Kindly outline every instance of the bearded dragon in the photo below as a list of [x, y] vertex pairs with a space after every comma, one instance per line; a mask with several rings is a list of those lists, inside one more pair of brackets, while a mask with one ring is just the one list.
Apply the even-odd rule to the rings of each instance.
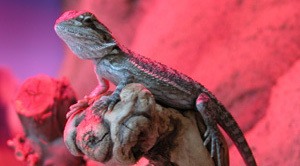
[[94, 104], [93, 109], [98, 110], [102, 108], [108, 108], [105, 110], [111, 110], [120, 99], [119, 95], [123, 87], [130, 83], [141, 83], [153, 94], [157, 102], [165, 106], [171, 107], [181, 111], [194, 110], [199, 112], [203, 117], [206, 127], [204, 145], [207, 146], [210, 142], [211, 150], [211, 157], [217, 157], [218, 165], [221, 165], [220, 147], [222, 146], [220, 141], [221, 137], [218, 125], [222, 127], [232, 140], [237, 147], [247, 166], [255, 166], [256, 162], [242, 131], [233, 117], [217, 99], [214, 95], [198, 82], [187, 76], [158, 62], [153, 61], [148, 58], [138, 55], [121, 45], [117, 42], [108, 28], [103, 24], [90, 12], [78, 11], [67, 11], [55, 22], [55, 30], [57, 34], [69, 47], [73, 53], [82, 59], [92, 60], [95, 65], [95, 70], [99, 81], [99, 85], [90, 96], [94, 96], [105, 92], [108, 88], [108, 80], [117, 86], [114, 92], [108, 97], [98, 99]]

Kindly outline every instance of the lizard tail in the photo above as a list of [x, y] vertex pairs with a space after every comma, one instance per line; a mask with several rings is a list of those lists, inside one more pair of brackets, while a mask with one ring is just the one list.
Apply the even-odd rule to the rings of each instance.
[[254, 157], [252, 152], [248, 144], [242, 131], [237, 123], [234, 119], [230, 112], [228, 112], [224, 106], [220, 103], [219, 102], [220, 109], [217, 110], [220, 111], [218, 114], [219, 115], [217, 119], [218, 121], [218, 123], [225, 131], [233, 141], [235, 145], [240, 153], [247, 166], [256, 166], [257, 164]]

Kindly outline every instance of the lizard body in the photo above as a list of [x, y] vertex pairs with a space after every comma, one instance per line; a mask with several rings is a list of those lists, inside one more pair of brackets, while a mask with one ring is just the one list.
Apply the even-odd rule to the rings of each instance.
[[230, 137], [238, 149], [247, 165], [252, 166], [257, 165], [248, 144], [240, 128], [232, 116], [216, 98], [212, 93], [207, 90], [204, 86], [185, 75], [160, 63], [151, 60], [145, 57], [136, 54], [125, 48], [117, 43], [107, 28], [101, 23], [100, 23], [92, 13], [86, 12], [69, 11], [63, 14], [57, 21], [55, 25], [55, 30], [58, 35], [70, 48], [79, 58], [93, 60], [95, 65], [95, 70], [97, 74], [99, 82], [99, 86], [93, 94], [96, 95], [102, 93], [107, 90], [107, 79], [116, 85], [116, 89], [110, 97], [96, 101], [93, 108], [97, 108], [108, 107], [110, 110], [119, 99], [119, 94], [124, 86], [133, 82], [142, 84], [151, 91], [158, 103], [170, 107], [180, 110], [195, 110], [200, 112], [207, 127], [205, 134], [204, 145], [211, 144], [211, 156], [213, 157], [216, 151], [218, 161], [218, 165], [221, 165], [220, 160], [220, 132], [217, 127], [218, 123]]
[[[193, 80], [189, 78], [184, 76], [162, 64], [155, 62], [155, 63], [151, 61], [147, 58], [136, 55], [132, 53], [129, 54], [124, 52], [118, 48], [115, 48], [121, 53], [108, 55], [100, 59], [95, 60], [96, 66], [96, 70], [97, 74], [107, 79], [112, 80], [110, 81], [117, 85], [120, 83], [120, 79], [127, 79], [122, 77], [130, 76], [135, 73], [133, 82], [142, 83], [146, 88], [150, 90], [155, 97], [161, 104], [170, 106], [171, 104], [173, 108], [180, 109], [189, 110], [194, 109], [194, 104], [197, 98], [199, 93], [203, 90], [202, 86]], [[179, 97], [178, 94], [182, 94]], [[168, 93], [164, 92], [168, 91]]]

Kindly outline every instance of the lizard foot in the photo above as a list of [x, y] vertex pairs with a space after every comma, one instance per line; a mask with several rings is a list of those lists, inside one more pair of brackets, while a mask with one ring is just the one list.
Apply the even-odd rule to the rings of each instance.
[[71, 105], [69, 109], [71, 110], [66, 114], [66, 118], [68, 119], [71, 115], [76, 114], [84, 110], [88, 107], [89, 107], [90, 103], [90, 99], [86, 96], [85, 95], [84, 99], [78, 100], [76, 104]]
[[214, 126], [207, 126], [207, 130], [206, 130], [204, 135], [205, 139], [204, 142], [204, 146], [207, 146], [209, 143], [210, 141], [211, 157], [214, 157], [215, 153], [216, 153], [217, 156], [218, 166], [221, 166], [221, 152], [220, 148], [222, 145], [221, 143], [219, 131], [216, 125], [212, 125]]
[[220, 150], [222, 145], [220, 132], [217, 126], [216, 115], [217, 110], [214, 109], [216, 109], [215, 104], [207, 94], [203, 93], [201, 93], [198, 97], [196, 103], [196, 107], [197, 109], [201, 114], [204, 120], [205, 124], [207, 128], [204, 134], [204, 145], [207, 146], [210, 141], [211, 147], [210, 146], [211, 157], [214, 157], [215, 153], [217, 158], [218, 166], [221, 166], [221, 150]]
[[93, 112], [99, 112], [103, 115], [107, 112], [113, 111], [112, 110], [115, 105], [119, 100], [119, 98], [118, 98], [113, 95], [110, 96], [102, 96], [100, 99], [96, 100], [92, 107]]

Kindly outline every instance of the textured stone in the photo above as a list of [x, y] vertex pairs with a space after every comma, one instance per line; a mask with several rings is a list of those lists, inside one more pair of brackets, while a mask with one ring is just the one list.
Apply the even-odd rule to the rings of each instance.
[[[285, 74], [278, 78], [277, 82], [271, 91], [270, 100], [266, 115], [247, 135], [253, 147], [254, 153], [258, 161], [259, 165], [269, 166], [278, 165], [299, 165], [300, 161], [300, 143], [299, 139], [300, 133], [300, 116], [299, 112], [300, 108], [300, 79], [299, 75], [300, 67], [300, 61], [298, 60]], [[231, 159], [233, 165], [242, 165], [242, 160], [237, 160], [238, 153], [236, 149], [232, 147], [231, 152]]]
[[295, 1], [281, 1], [276, 3], [273, 1], [215, 1], [207, 2], [195, 0], [182, 2], [182, 1], [171, 0], [157, 3], [152, 8], [152, 12], [147, 14], [136, 33], [136, 37], [132, 45], [133, 50], [164, 63], [187, 74], [202, 83], [209, 89], [213, 91], [238, 120], [243, 129], [249, 129], [263, 116], [268, 105], [268, 101], [270, 90], [276, 81], [276, 78], [283, 74], [296, 59], [300, 57], [300, 23], [299, 10], [294, 6], [299, 6], [300, 3]]

